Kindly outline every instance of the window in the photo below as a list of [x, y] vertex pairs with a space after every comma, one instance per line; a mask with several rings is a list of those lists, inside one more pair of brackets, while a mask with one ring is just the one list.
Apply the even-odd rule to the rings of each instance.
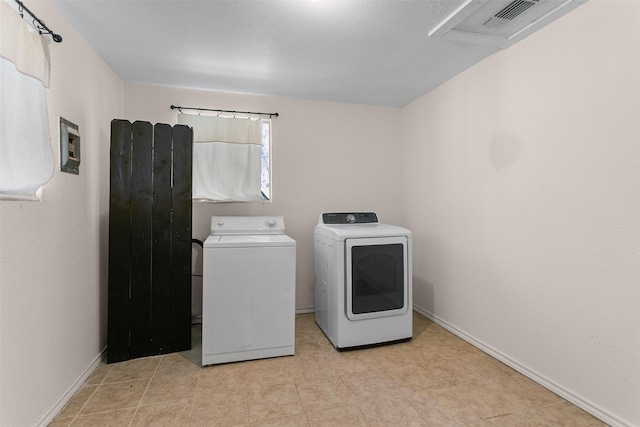
[[271, 120], [261, 119], [178, 114], [178, 123], [187, 125], [193, 129], [194, 137], [193, 162], [193, 181], [192, 196], [194, 200], [216, 202], [239, 202], [256, 201], [263, 202], [271, 199], [271, 167], [270, 163], [271, 127]]

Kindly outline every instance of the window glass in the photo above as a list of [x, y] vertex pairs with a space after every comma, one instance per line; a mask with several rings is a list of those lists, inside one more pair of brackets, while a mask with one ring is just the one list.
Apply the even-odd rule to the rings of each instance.
[[271, 120], [262, 120], [262, 138], [261, 161], [261, 189], [263, 197], [267, 200], [271, 200], [271, 169], [270, 165], [271, 161], [270, 155], [271, 141]]

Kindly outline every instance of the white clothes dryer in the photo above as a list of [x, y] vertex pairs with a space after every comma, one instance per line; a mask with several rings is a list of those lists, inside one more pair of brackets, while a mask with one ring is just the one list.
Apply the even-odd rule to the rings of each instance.
[[412, 339], [412, 233], [403, 227], [379, 223], [376, 214], [371, 212], [356, 212], [352, 213], [322, 213], [314, 233], [315, 283], [315, 320], [337, 350], [408, 340]]
[[203, 244], [203, 301], [202, 324], [202, 365], [207, 365], [289, 355], [295, 354], [295, 285], [296, 241], [284, 234], [284, 221], [282, 217], [215, 217], [211, 218], [211, 234]]

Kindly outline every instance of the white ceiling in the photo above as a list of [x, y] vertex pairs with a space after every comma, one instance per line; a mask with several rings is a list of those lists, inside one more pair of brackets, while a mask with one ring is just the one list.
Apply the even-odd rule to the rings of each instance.
[[394, 0], [369, 0], [189, 1], [122, 1], [52, 0], [53, 4], [125, 82], [163, 85], [222, 91], [395, 107], [402, 107], [498, 50], [494, 47], [432, 37], [427, 34], [468, 0], [420, 1]]

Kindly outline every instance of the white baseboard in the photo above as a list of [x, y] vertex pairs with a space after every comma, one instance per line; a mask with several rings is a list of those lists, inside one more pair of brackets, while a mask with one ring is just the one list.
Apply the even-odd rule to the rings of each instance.
[[73, 382], [49, 409], [47, 410], [36, 424], [38, 427], [42, 426], [43, 427], [48, 425], [60, 412], [68, 402], [81, 387], [84, 383], [100, 364], [102, 360], [106, 357], [106, 346], [101, 352]]
[[531, 369], [491, 346], [486, 344], [453, 325], [418, 306], [414, 305], [414, 310], [455, 335], [498, 360], [551, 391], [609, 425], [618, 427], [633, 427], [632, 424], [623, 420], [606, 410], [560, 385], [543, 375]]

